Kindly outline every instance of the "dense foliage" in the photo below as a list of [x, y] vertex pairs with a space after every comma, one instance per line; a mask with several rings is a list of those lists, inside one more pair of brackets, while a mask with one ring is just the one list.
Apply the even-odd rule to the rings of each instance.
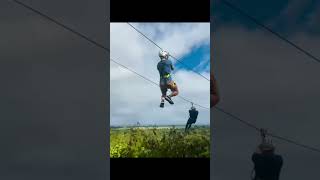
[[156, 128], [141, 128], [119, 129], [111, 129], [110, 136], [110, 158], [128, 158], [126, 157], [134, 158], [145, 158], [152, 157], [156, 158], [161, 157], [210, 157], [210, 130], [207, 126], [207, 128], [195, 128], [186, 133], [185, 134], [184, 129], [168, 128], [164, 129]]

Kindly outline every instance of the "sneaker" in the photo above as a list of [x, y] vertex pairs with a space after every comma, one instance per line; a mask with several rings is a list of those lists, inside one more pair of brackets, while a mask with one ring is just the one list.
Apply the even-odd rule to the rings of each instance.
[[165, 99], [167, 101], [172, 105], [173, 103], [174, 105], [174, 103], [170, 97], [168, 96], [166, 96]]
[[160, 105], [161, 108], [165, 107], [164, 106], [164, 102], [161, 102]]

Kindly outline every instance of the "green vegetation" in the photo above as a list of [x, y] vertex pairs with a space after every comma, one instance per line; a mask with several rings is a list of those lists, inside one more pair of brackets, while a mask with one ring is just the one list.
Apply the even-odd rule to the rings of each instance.
[[171, 158], [178, 157], [190, 157], [194, 158], [199, 157], [210, 157], [210, 127], [200, 127], [198, 128], [193, 128], [187, 133], [184, 132], [184, 129], [170, 128], [141, 128], [119, 129], [111, 129], [110, 136], [110, 158], [156, 158], [167, 157]]

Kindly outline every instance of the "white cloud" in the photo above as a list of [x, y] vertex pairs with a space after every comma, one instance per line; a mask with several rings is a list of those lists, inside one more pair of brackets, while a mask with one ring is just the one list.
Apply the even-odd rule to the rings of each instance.
[[[110, 63], [110, 76], [111, 80], [110, 84], [111, 90], [110, 98], [111, 104], [111, 125], [135, 124], [138, 120], [142, 124], [185, 124], [187, 120], [190, 104], [177, 97], [174, 98], [175, 105], [171, 106], [168, 102], [163, 109], [159, 107], [161, 93], [159, 88], [136, 75], [126, 70], [111, 62]], [[135, 31], [128, 25], [124, 23], [112, 23], [110, 26], [110, 41], [111, 53], [110, 57], [140, 74], [144, 75], [153, 81], [159, 82], [158, 72], [156, 66], [159, 60], [158, 55], [159, 49]], [[210, 43], [210, 27], [209, 23], [176, 23], [172, 24], [168, 23], [150, 23], [146, 24], [132, 24], [156, 41], [162, 47], [167, 50], [172, 54], [178, 57], [188, 54], [192, 49], [201, 45]], [[193, 72], [184, 70], [179, 70], [173, 76], [179, 87], [180, 95], [194, 101], [199, 104], [209, 107], [209, 82]], [[208, 124], [210, 120], [210, 111], [198, 107], [199, 113], [198, 124]], [[209, 77], [209, 75], [203, 72], [205, 76]]]

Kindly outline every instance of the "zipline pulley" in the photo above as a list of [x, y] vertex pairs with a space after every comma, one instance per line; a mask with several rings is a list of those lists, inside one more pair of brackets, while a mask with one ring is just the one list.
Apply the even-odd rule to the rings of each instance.
[[264, 143], [265, 145], [266, 141], [267, 130], [262, 128], [261, 127], [260, 132], [262, 143], [263, 145]]

